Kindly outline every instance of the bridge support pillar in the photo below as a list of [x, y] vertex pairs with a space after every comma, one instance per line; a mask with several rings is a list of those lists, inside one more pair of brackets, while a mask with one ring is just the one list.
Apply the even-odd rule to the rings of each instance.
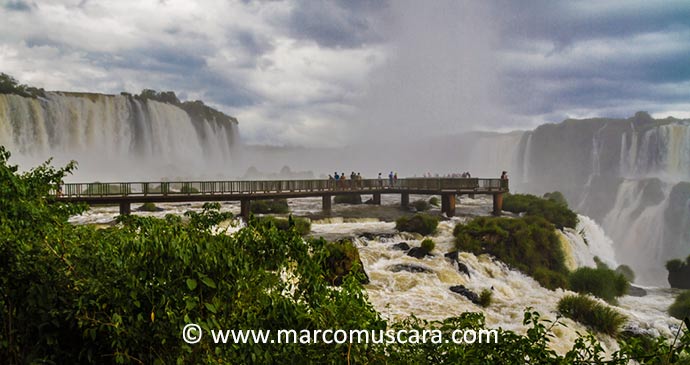
[[332, 196], [330, 195], [323, 195], [322, 198], [322, 208], [323, 212], [330, 213], [332, 209]]
[[409, 193], [401, 193], [401, 207], [406, 208], [409, 206]]
[[381, 193], [374, 193], [372, 197], [372, 203], [376, 205], [381, 205]]
[[442, 212], [446, 214], [446, 216], [451, 217], [455, 215], [456, 205], [456, 197], [455, 193], [446, 193], [441, 195], [442, 204], [441, 208]]
[[498, 216], [500, 216], [502, 211], [503, 199], [503, 194], [501, 193], [495, 193], [497, 194], [493, 194], [493, 215]]
[[243, 199], [240, 201], [241, 207], [240, 212], [240, 216], [244, 218], [246, 220], [248, 220], [250, 215], [250, 208], [251, 200], [247, 199]]
[[131, 214], [131, 206], [130, 202], [121, 202], [119, 205], [119, 214], [122, 215], [127, 215]]

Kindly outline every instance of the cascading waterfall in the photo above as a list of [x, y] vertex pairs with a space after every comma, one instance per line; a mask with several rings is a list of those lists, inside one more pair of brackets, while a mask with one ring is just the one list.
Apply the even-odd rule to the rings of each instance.
[[0, 144], [7, 146], [21, 165], [32, 166], [54, 156], [59, 164], [74, 159], [81, 164], [76, 176], [83, 180], [91, 178], [98, 180], [175, 178], [180, 176], [227, 175], [234, 146], [238, 135], [236, 123], [205, 119], [195, 120], [186, 111], [175, 105], [121, 95], [82, 94], [49, 92], [42, 98], [29, 98], [13, 95], [0, 95]]

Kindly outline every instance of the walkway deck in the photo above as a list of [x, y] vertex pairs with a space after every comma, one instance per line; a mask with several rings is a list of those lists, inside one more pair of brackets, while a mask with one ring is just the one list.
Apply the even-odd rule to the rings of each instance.
[[251, 200], [282, 198], [323, 197], [323, 209], [330, 212], [332, 196], [350, 194], [372, 194], [374, 202], [380, 204], [380, 194], [401, 194], [401, 203], [404, 207], [409, 204], [409, 194], [442, 195], [442, 211], [449, 216], [455, 215], [455, 199], [457, 195], [472, 195], [487, 194], [493, 196], [495, 214], [500, 214], [503, 194], [509, 191], [508, 180], [479, 178], [406, 178], [397, 180], [396, 184], [389, 184], [388, 180], [371, 179], [334, 181], [330, 180], [273, 180], [241, 181], [193, 181], [171, 182], [119, 182], [97, 183], [68, 183], [61, 185], [57, 198], [61, 201], [76, 202], [85, 202], [89, 204], [120, 204], [120, 214], [130, 214], [130, 203], [161, 202], [219, 201], [241, 201], [241, 216], [248, 217]]

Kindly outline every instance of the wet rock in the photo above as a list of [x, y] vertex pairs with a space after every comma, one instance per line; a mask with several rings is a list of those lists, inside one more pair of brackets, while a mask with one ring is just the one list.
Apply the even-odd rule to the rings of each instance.
[[465, 274], [470, 278], [472, 278], [471, 277], [468, 266], [458, 260], [458, 251], [453, 251], [446, 253], [444, 256], [449, 259], [454, 263], [457, 263], [458, 271]]
[[459, 261], [457, 262], [458, 266], [458, 271], [467, 275], [469, 279], [471, 277], [468, 266], [465, 264]]
[[388, 268], [389, 271], [396, 272], [405, 271], [413, 273], [433, 273], [433, 271], [432, 270], [420, 265], [410, 264], [395, 264], [397, 265], [393, 265]]
[[647, 295], [647, 293], [645, 289], [632, 285], [631, 284], [629, 288], [627, 294], [631, 296], [639, 297], [643, 297]]
[[427, 255], [431, 256], [427, 251], [420, 247], [412, 247], [407, 253], [408, 256], [414, 257], [418, 259], [421, 259], [427, 256]]
[[473, 303], [475, 304], [479, 304], [479, 295], [468, 289], [463, 285], [458, 285], [454, 286], [451, 286], [449, 289], [453, 292], [461, 295], [465, 297]]
[[445, 254], [443, 255], [447, 258], [454, 262], [458, 260], [458, 251], [456, 250], [457, 251], [452, 251]]
[[392, 249], [406, 251], [410, 250], [410, 246], [405, 242], [399, 242], [401, 243], [394, 244], [392, 247]]
[[368, 240], [372, 240], [386, 238], [392, 238], [394, 234], [390, 233], [382, 233], [368, 232], [364, 232], [357, 235], [360, 237]]

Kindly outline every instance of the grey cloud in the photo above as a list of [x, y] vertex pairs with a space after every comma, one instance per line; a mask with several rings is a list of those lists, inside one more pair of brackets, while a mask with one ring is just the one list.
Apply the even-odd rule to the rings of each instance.
[[344, 2], [318, 1], [311, 1], [299, 0], [290, 16], [288, 27], [292, 35], [304, 39], [310, 39], [325, 47], [359, 47], [367, 43], [383, 42], [382, 35], [374, 23], [374, 18], [382, 15], [387, 10], [387, 1], [369, 1], [365, 0]]
[[5, 8], [12, 11], [19, 11], [28, 12], [32, 10], [35, 6], [35, 4], [34, 3], [22, 0], [9, 0], [5, 5], [4, 3], [4, 8]]

